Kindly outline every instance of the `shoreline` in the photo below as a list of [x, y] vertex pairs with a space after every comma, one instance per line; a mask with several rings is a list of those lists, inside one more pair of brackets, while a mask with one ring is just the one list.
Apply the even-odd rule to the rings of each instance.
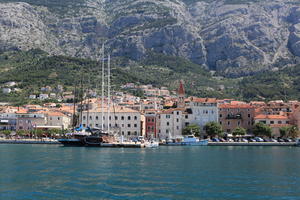
[[[248, 143], [244, 142], [209, 142], [207, 146], [296, 146], [296, 142], [252, 142]], [[0, 139], [0, 144], [49, 144], [54, 145], [52, 144], [58, 145], [62, 145], [61, 143], [56, 140], [51, 139], [53, 140], [46, 139], [48, 140], [32, 139]], [[162, 146], [169, 146], [167, 145], [159, 145]], [[111, 145], [105, 145], [108, 147]]]

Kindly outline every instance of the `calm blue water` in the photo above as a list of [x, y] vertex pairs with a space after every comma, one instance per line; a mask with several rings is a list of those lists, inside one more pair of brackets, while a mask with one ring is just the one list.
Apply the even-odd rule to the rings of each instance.
[[161, 147], [157, 149], [120, 149], [98, 148], [64, 147], [52, 145], [8, 145], [0, 144], [0, 199], [109, 199], [199, 199], [216, 200], [220, 199], [279, 200], [291, 200], [300, 199], [300, 148], [294, 147]]

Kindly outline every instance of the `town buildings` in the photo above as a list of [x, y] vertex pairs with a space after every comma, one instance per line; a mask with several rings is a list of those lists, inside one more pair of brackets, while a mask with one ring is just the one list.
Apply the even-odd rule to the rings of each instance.
[[128, 137], [139, 136], [141, 135], [142, 131], [141, 116], [140, 112], [132, 109], [121, 106], [115, 106], [108, 109], [106, 106], [102, 111], [99, 107], [91, 110], [87, 110], [82, 112], [82, 123], [83, 127], [97, 127], [102, 129], [106, 130], [110, 129], [119, 132], [123, 135]]
[[255, 107], [249, 104], [244, 103], [240, 102], [235, 103], [231, 102], [233, 103], [228, 103], [220, 104], [219, 107], [219, 122], [222, 126], [224, 132], [228, 133], [232, 133], [233, 130], [238, 127], [241, 127], [247, 130], [248, 134], [249, 132], [250, 134], [254, 124]]

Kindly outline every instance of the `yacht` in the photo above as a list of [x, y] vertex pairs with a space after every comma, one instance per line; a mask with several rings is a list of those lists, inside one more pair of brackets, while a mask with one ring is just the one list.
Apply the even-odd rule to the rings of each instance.
[[193, 135], [189, 135], [185, 136], [182, 138], [178, 138], [171, 141], [173, 142], [168, 141], [166, 144], [166, 145], [171, 146], [207, 146], [208, 144], [208, 139], [202, 140], [201, 140]]

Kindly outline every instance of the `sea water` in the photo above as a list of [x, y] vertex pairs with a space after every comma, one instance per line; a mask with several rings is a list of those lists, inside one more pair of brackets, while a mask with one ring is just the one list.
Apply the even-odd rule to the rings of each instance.
[[300, 199], [300, 147], [219, 147], [213, 146], [175, 147], [161, 147], [154, 149], [91, 148], [81, 147], [65, 147], [58, 145], [22, 145], [0, 144], [0, 199], [98, 199], [159, 199], [163, 200], [176, 199], [231, 200], [235, 199], [264, 200], [295, 200]]

